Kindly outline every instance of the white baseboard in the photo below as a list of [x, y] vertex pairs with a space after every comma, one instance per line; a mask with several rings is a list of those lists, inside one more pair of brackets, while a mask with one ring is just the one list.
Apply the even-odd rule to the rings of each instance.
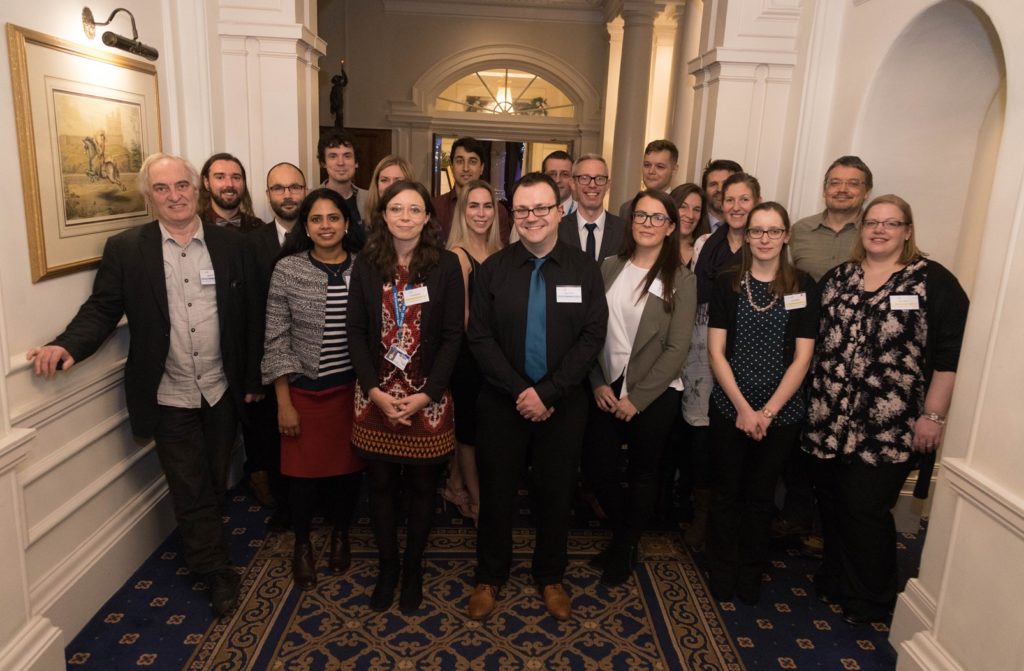
[[965, 671], [938, 643], [929, 633], [922, 632], [915, 635], [911, 640], [903, 642], [897, 649], [898, 656], [896, 671]]
[[61, 629], [68, 643], [94, 615], [102, 605], [130, 576], [174, 529], [175, 523], [167, 495], [166, 481], [161, 476], [144, 488], [72, 553], [31, 586], [30, 599], [34, 612], [45, 615]]
[[936, 611], [936, 601], [924, 588], [920, 580], [915, 578], [908, 581], [903, 592], [898, 595], [897, 602], [890, 630], [889, 639], [893, 646], [898, 649], [900, 644], [909, 640], [918, 633], [930, 631], [934, 623]]
[[66, 668], [64, 656], [64, 643], [61, 630], [44, 617], [36, 616], [31, 618], [0, 652], [0, 669], [7, 671], [62, 671]]

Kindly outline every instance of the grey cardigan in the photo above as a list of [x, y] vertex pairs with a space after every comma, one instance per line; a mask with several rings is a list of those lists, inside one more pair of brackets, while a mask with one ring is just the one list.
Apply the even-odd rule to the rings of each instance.
[[[328, 283], [326, 274], [310, 262], [307, 251], [280, 259], [274, 267], [267, 300], [264, 351], [261, 367], [263, 384], [270, 384], [283, 375], [289, 375], [291, 380], [301, 374], [311, 379], [317, 379], [323, 338]], [[345, 273], [345, 280], [348, 285], [352, 264]]]
[[[676, 274], [674, 285], [673, 312], [667, 313], [662, 299], [649, 296], [644, 307], [630, 354], [625, 383], [628, 397], [638, 410], [642, 411], [667, 389], [672, 380], [678, 377], [687, 359], [696, 311], [696, 276], [684, 266], [680, 266]], [[616, 256], [606, 258], [600, 267], [606, 292], [610, 288], [625, 266], [625, 260]], [[614, 383], [603, 368], [603, 356], [599, 357], [590, 374], [591, 388]]]

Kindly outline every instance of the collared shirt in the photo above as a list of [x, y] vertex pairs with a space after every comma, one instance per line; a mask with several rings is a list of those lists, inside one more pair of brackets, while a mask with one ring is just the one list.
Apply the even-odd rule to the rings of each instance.
[[245, 213], [239, 209], [234, 217], [228, 219], [224, 219], [217, 214], [211, 205], [206, 211], [199, 213], [202, 222], [231, 230], [242, 232], [249, 232], [262, 226], [263, 221], [256, 217]]
[[219, 401], [228, 387], [222, 364], [215, 278], [213, 266], [201, 224], [186, 245], [179, 245], [161, 222], [162, 250], [170, 323], [170, 344], [157, 394], [157, 402], [162, 405], [183, 408], [199, 408], [204, 398], [210, 406]]
[[578, 229], [580, 240], [580, 249], [586, 251], [588, 232], [584, 224], [591, 223], [598, 225], [594, 230], [596, 260], [600, 261], [600, 255], [604, 232], [607, 212], [603, 209], [599, 217], [591, 221], [586, 219], [581, 211], [577, 209], [576, 213]]
[[716, 216], [709, 210], [708, 213], [708, 221], [710, 228], [710, 232], [713, 233], [725, 222], [721, 219]]
[[577, 209], [577, 203], [571, 196], [561, 203], [560, 204], [563, 209], [562, 215], [565, 216], [574, 213]]
[[824, 223], [826, 211], [822, 212], [799, 220], [793, 225], [789, 246], [791, 259], [795, 267], [808, 273], [817, 281], [830, 269], [850, 259], [852, 248], [858, 235], [857, 226], [852, 222], [847, 223], [838, 233]]
[[280, 246], [283, 246], [285, 238], [289, 231], [289, 229], [287, 229], [280, 224], [279, 220], [275, 217], [274, 221], [276, 229], [278, 242]]
[[513, 399], [528, 387], [534, 387], [543, 403], [549, 407], [581, 383], [588, 374], [603, 346], [607, 329], [608, 311], [600, 268], [583, 253], [559, 240], [541, 268], [546, 288], [548, 374], [536, 384], [530, 382], [525, 372], [525, 340], [530, 284], [534, 257], [520, 241], [492, 255], [474, 273], [474, 288], [468, 332], [470, 347], [488, 383]]

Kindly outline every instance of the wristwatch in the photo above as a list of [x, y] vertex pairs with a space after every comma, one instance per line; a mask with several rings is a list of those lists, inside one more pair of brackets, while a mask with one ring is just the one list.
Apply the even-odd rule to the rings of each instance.
[[940, 425], [944, 425], [946, 422], [946, 416], [935, 413], [924, 413], [920, 417], [927, 419]]

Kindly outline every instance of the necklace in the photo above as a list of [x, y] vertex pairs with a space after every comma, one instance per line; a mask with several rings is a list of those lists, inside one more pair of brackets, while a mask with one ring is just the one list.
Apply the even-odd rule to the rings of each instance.
[[763, 306], [756, 304], [751, 289], [751, 282], [752, 278], [751, 273], [747, 271], [743, 279], [742, 283], [745, 289], [747, 300], [753, 310], [757, 312], [765, 312], [772, 308], [778, 301], [778, 296], [773, 292], [771, 301], [767, 304]]
[[342, 267], [345, 263], [347, 259], [340, 261], [342, 262], [330, 264], [317, 258], [310, 252], [310, 257], [314, 262], [325, 270], [331, 277], [336, 278], [340, 277], [342, 273]]

